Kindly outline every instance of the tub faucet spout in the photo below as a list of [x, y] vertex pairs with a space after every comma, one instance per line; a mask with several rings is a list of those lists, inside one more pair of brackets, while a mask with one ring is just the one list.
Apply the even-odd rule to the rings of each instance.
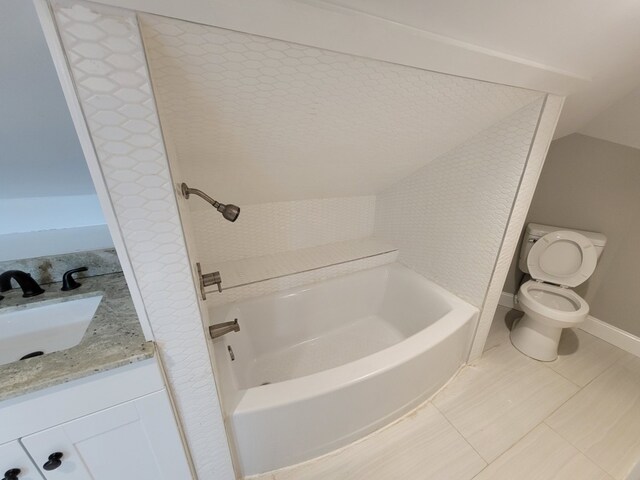
[[240, 331], [240, 327], [236, 318], [234, 321], [225, 322], [217, 324], [211, 325], [209, 328], [209, 333], [212, 339], [218, 338], [228, 333]]

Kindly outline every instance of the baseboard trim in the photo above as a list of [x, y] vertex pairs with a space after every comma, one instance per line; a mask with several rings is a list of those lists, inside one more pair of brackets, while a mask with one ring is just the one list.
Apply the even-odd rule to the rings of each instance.
[[[592, 316], [588, 316], [584, 323], [578, 327], [582, 330], [634, 355], [640, 357], [640, 338], [629, 333]], [[509, 308], [520, 310], [515, 301], [515, 296], [507, 292], [502, 292], [499, 301], [499, 305]]]
[[520, 309], [516, 303], [515, 299], [515, 295], [510, 293], [506, 292], [503, 291], [500, 296], [499, 303], [499, 305], [509, 308], [520, 310]]
[[636, 356], [640, 357], [640, 338], [629, 333], [592, 316], [588, 316], [584, 323], [578, 328]]

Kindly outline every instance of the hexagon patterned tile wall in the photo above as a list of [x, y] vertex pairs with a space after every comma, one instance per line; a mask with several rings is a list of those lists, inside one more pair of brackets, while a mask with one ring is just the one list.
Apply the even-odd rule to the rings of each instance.
[[539, 177], [564, 103], [564, 98], [553, 95], [547, 95], [527, 160], [526, 170], [519, 185], [518, 191], [504, 236], [501, 249], [497, 257], [479, 320], [478, 325], [469, 358], [471, 362], [480, 357], [483, 351], [499, 300], [508, 270], [515, 251], [518, 247], [519, 239], [534, 192]]
[[242, 206], [241, 217], [232, 224], [223, 219], [208, 207], [204, 210], [191, 208], [191, 215], [194, 221], [194, 231], [199, 257], [203, 264], [215, 269], [218, 263], [246, 258], [273, 254], [327, 244], [368, 237], [373, 234], [376, 200], [375, 196], [354, 197], [277, 202], [256, 205]]
[[456, 77], [184, 21], [144, 14], [139, 17], [164, 133], [172, 139], [186, 180], [220, 199], [242, 205], [308, 199], [370, 195], [378, 193], [464, 141], [543, 95], [537, 92]]
[[400, 250], [400, 261], [478, 307], [482, 307], [518, 190], [544, 102], [542, 98], [521, 109], [508, 118], [487, 129], [400, 182], [378, 196], [376, 214], [375, 234]]
[[199, 478], [233, 479], [234, 475], [198, 305], [196, 293], [157, 115], [136, 18], [133, 12], [81, 2], [62, 1], [52, 1], [54, 14], [80, 101], [133, 267], [159, 350], [167, 369], [168, 379]]

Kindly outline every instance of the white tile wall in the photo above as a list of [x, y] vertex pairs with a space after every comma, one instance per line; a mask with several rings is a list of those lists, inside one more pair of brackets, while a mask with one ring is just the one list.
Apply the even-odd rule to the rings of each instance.
[[307, 271], [391, 252], [398, 252], [391, 245], [373, 238], [365, 238], [334, 243], [279, 253], [213, 264], [210, 268], [204, 264], [201, 266], [207, 270], [219, 269], [223, 280], [224, 289], [232, 288], [252, 282], [261, 281]]
[[478, 358], [482, 353], [483, 349], [503, 287], [509, 267], [515, 251], [535, 189], [550, 144], [563, 106], [564, 98], [553, 95], [548, 95], [545, 102], [528, 158], [526, 170], [522, 178], [502, 244], [488, 289], [485, 301], [483, 305], [470, 354], [470, 361]]
[[540, 98], [508, 118], [485, 130], [379, 195], [377, 201], [375, 235], [389, 242], [399, 249], [402, 262], [478, 307], [482, 306], [505, 231], [543, 103]]
[[173, 138], [179, 160], [184, 166], [185, 180], [206, 191], [220, 201], [244, 205], [305, 199], [371, 195], [383, 190], [467, 139], [540, 97], [540, 93], [446, 75], [178, 20], [142, 14], [140, 20], [164, 132]]
[[197, 197], [191, 197], [188, 201], [202, 203], [206, 208], [191, 209], [197, 248], [202, 262], [215, 267], [217, 263], [311, 247], [371, 236], [373, 232], [375, 212], [375, 197], [371, 196], [281, 202], [242, 206], [239, 218], [233, 223], [227, 221], [217, 212]]
[[135, 15], [127, 11], [102, 7], [94, 4], [53, 0], [52, 7], [79, 98], [132, 264], [158, 347], [167, 368], [168, 378], [199, 478], [235, 479], [232, 467], [205, 338], [162, 139]]
[[214, 306], [277, 292], [355, 272], [391, 263], [397, 260], [398, 251], [388, 252], [347, 262], [273, 279], [259, 282], [225, 291], [220, 294], [213, 293], [207, 296], [207, 302], [208, 306]]

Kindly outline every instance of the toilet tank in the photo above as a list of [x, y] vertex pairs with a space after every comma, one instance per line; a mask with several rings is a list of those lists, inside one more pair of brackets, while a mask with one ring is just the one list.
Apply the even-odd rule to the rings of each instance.
[[607, 239], [605, 235], [600, 233], [560, 227], [544, 225], [533, 223], [529, 223], [526, 228], [520, 249], [519, 264], [519, 269], [523, 272], [528, 273], [527, 258], [530, 250], [534, 243], [543, 236], [549, 233], [560, 230], [570, 230], [582, 234], [592, 242], [595, 247], [598, 259], [599, 259], [606, 244]]

